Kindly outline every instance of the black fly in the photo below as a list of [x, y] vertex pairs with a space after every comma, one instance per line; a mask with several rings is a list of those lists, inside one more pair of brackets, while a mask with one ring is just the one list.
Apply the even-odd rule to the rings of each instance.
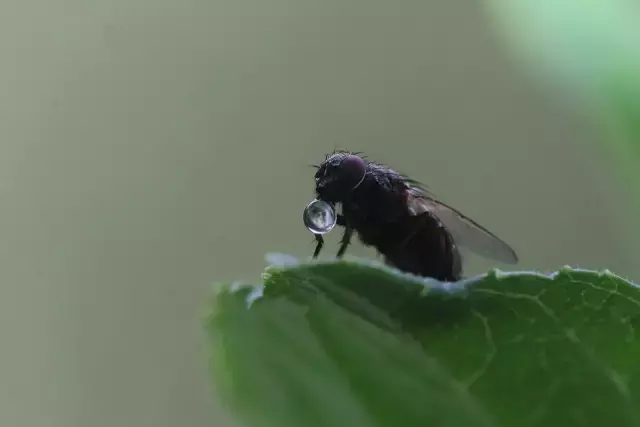
[[[455, 209], [439, 201], [418, 183], [386, 166], [366, 159], [358, 153], [338, 151], [328, 155], [318, 167], [315, 176], [317, 198], [332, 205], [341, 205], [341, 214], [337, 215], [336, 225], [345, 227], [337, 257], [343, 256], [355, 230], [363, 245], [375, 247], [384, 257], [386, 263], [403, 271], [440, 280], [454, 281], [462, 278], [462, 262], [458, 244], [483, 256], [511, 264], [518, 263], [518, 257], [512, 248], [488, 230]], [[317, 258], [324, 242], [321, 234], [315, 234], [317, 245], [312, 257]]]

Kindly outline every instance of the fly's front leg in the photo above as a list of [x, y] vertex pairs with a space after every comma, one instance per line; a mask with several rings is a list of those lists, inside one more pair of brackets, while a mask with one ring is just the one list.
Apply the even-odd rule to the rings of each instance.
[[313, 259], [317, 258], [321, 250], [324, 245], [324, 240], [321, 234], [314, 234], [316, 242], [316, 247], [312, 256]]
[[[316, 247], [312, 256], [313, 259], [317, 258], [324, 245], [324, 240], [321, 234], [314, 234], [315, 239], [316, 243]], [[340, 226], [346, 227], [346, 221], [343, 215], [339, 214], [337, 216], [336, 224]], [[344, 253], [344, 250], [342, 250], [342, 253]], [[344, 240], [344, 235], [343, 238]]]

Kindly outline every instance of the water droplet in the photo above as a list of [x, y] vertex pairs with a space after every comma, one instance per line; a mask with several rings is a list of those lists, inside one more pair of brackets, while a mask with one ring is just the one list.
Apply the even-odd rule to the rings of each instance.
[[303, 221], [308, 230], [315, 234], [324, 234], [329, 232], [335, 227], [337, 220], [337, 215], [334, 207], [330, 204], [324, 201], [316, 199], [307, 205], [303, 213]]

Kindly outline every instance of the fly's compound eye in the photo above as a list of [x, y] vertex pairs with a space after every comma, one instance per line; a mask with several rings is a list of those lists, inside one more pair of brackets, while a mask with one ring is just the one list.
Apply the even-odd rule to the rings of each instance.
[[337, 215], [334, 207], [330, 204], [324, 201], [316, 199], [308, 204], [303, 213], [303, 221], [308, 230], [315, 234], [325, 234], [331, 231], [335, 226], [337, 222]]
[[358, 187], [363, 180], [366, 174], [366, 165], [363, 159], [356, 155], [349, 155], [343, 159], [340, 165], [340, 169], [342, 178], [345, 183], [350, 185], [352, 189]]

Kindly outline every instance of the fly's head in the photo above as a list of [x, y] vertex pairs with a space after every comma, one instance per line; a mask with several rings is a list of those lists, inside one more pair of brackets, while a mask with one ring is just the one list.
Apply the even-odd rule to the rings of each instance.
[[318, 199], [334, 204], [348, 202], [351, 198], [352, 192], [362, 183], [367, 173], [367, 164], [360, 156], [347, 152], [337, 152], [328, 156], [318, 167], [315, 175], [316, 191]]

